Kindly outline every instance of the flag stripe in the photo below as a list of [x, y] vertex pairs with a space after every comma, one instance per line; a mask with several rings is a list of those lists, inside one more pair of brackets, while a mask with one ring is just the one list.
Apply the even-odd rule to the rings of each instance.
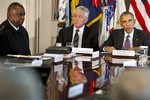
[[[144, 5], [142, 1], [143, 0], [137, 0], [139, 1], [135, 0], [136, 4], [136, 6], [138, 9], [140, 13], [144, 20], [143, 24], [144, 22], [147, 27], [150, 32], [150, 28], [149, 30], [148, 26], [150, 26], [150, 22], [149, 17], [147, 13]], [[135, 18], [138, 19], [138, 17]], [[143, 29], [142, 27], [141, 29]], [[149, 9], [150, 9], [150, 8], [149, 7]], [[135, 11], [135, 13], [136, 13], [136, 12]], [[134, 15], [135, 15], [135, 14], [134, 13]], [[137, 22], [138, 22], [138, 21], [137, 20]]]
[[103, 14], [101, 13], [102, 14], [98, 14], [100, 15], [86, 25], [87, 26], [89, 27], [90, 26], [93, 24], [101, 18], [102, 18]]
[[145, 7], [146, 12], [150, 19], [150, 10], [149, 12], [150, 5], [147, 0], [142, 0], [142, 2]]
[[[136, 18], [140, 25], [142, 29], [149, 33], [150, 33], [150, 31], [149, 31], [145, 22], [145, 20], [142, 15], [138, 8], [137, 3], [136, 4], [135, 0], [131, 0], [131, 5], [133, 9], [133, 11], [136, 13], [134, 13]], [[149, 35], [150, 37], [150, 34]]]

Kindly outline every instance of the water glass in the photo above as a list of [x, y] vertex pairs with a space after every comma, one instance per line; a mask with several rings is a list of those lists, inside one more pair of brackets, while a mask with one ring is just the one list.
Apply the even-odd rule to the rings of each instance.
[[148, 55], [148, 46], [140, 46], [139, 54], [144, 55]]
[[148, 56], [146, 55], [140, 55], [139, 58], [138, 62], [138, 66], [147, 67], [148, 63], [149, 63], [148, 60]]

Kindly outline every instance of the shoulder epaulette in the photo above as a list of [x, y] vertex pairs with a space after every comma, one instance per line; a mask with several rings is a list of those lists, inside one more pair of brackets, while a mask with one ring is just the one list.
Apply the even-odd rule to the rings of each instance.
[[6, 28], [8, 24], [7, 25], [7, 21], [4, 21], [0, 26], [0, 31], [2, 31]]
[[0, 27], [0, 31], [4, 30], [6, 26], [4, 25]]

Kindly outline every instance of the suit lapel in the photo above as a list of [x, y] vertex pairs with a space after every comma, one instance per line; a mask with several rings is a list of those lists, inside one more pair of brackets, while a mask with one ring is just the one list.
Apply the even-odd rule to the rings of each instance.
[[137, 47], [138, 45], [139, 37], [136, 29], [134, 28], [133, 41], [133, 47]]
[[69, 41], [72, 41], [73, 39], [73, 26], [69, 29], [68, 33]]
[[85, 25], [84, 31], [83, 32], [82, 43], [81, 47], [85, 47], [86, 43], [87, 39], [86, 41], [86, 36], [88, 32], [87, 33], [88, 29]]
[[120, 51], [123, 47], [124, 34], [124, 30], [120, 30], [122, 31], [118, 34], [121, 36], [118, 36], [119, 43], [118, 44], [118, 49], [120, 49]]

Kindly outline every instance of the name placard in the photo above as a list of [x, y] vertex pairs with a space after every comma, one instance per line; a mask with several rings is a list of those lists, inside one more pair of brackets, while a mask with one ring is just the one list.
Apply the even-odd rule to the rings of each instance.
[[122, 64], [127, 61], [133, 61], [135, 59], [128, 59], [116, 58], [112, 58], [112, 63], [115, 64]]
[[113, 50], [112, 55], [121, 56], [135, 56], [135, 51], [123, 50]]
[[131, 67], [135, 66], [136, 68], [137, 64], [137, 61], [136, 60], [132, 60], [130, 61], [125, 61], [123, 64], [123, 66], [133, 66]]
[[93, 53], [93, 49], [91, 48], [72, 48], [72, 52], [77, 53], [88, 54], [92, 54]]
[[45, 54], [41, 57], [45, 58], [48, 57], [46, 58], [50, 57], [54, 58], [54, 62], [58, 62], [63, 61], [63, 54], [55, 54], [47, 53], [43, 53]]
[[69, 88], [69, 90], [68, 97], [71, 98], [72, 98], [79, 95], [83, 93], [83, 87], [84, 87], [83, 83], [81, 84], [79, 84], [75, 86]]

